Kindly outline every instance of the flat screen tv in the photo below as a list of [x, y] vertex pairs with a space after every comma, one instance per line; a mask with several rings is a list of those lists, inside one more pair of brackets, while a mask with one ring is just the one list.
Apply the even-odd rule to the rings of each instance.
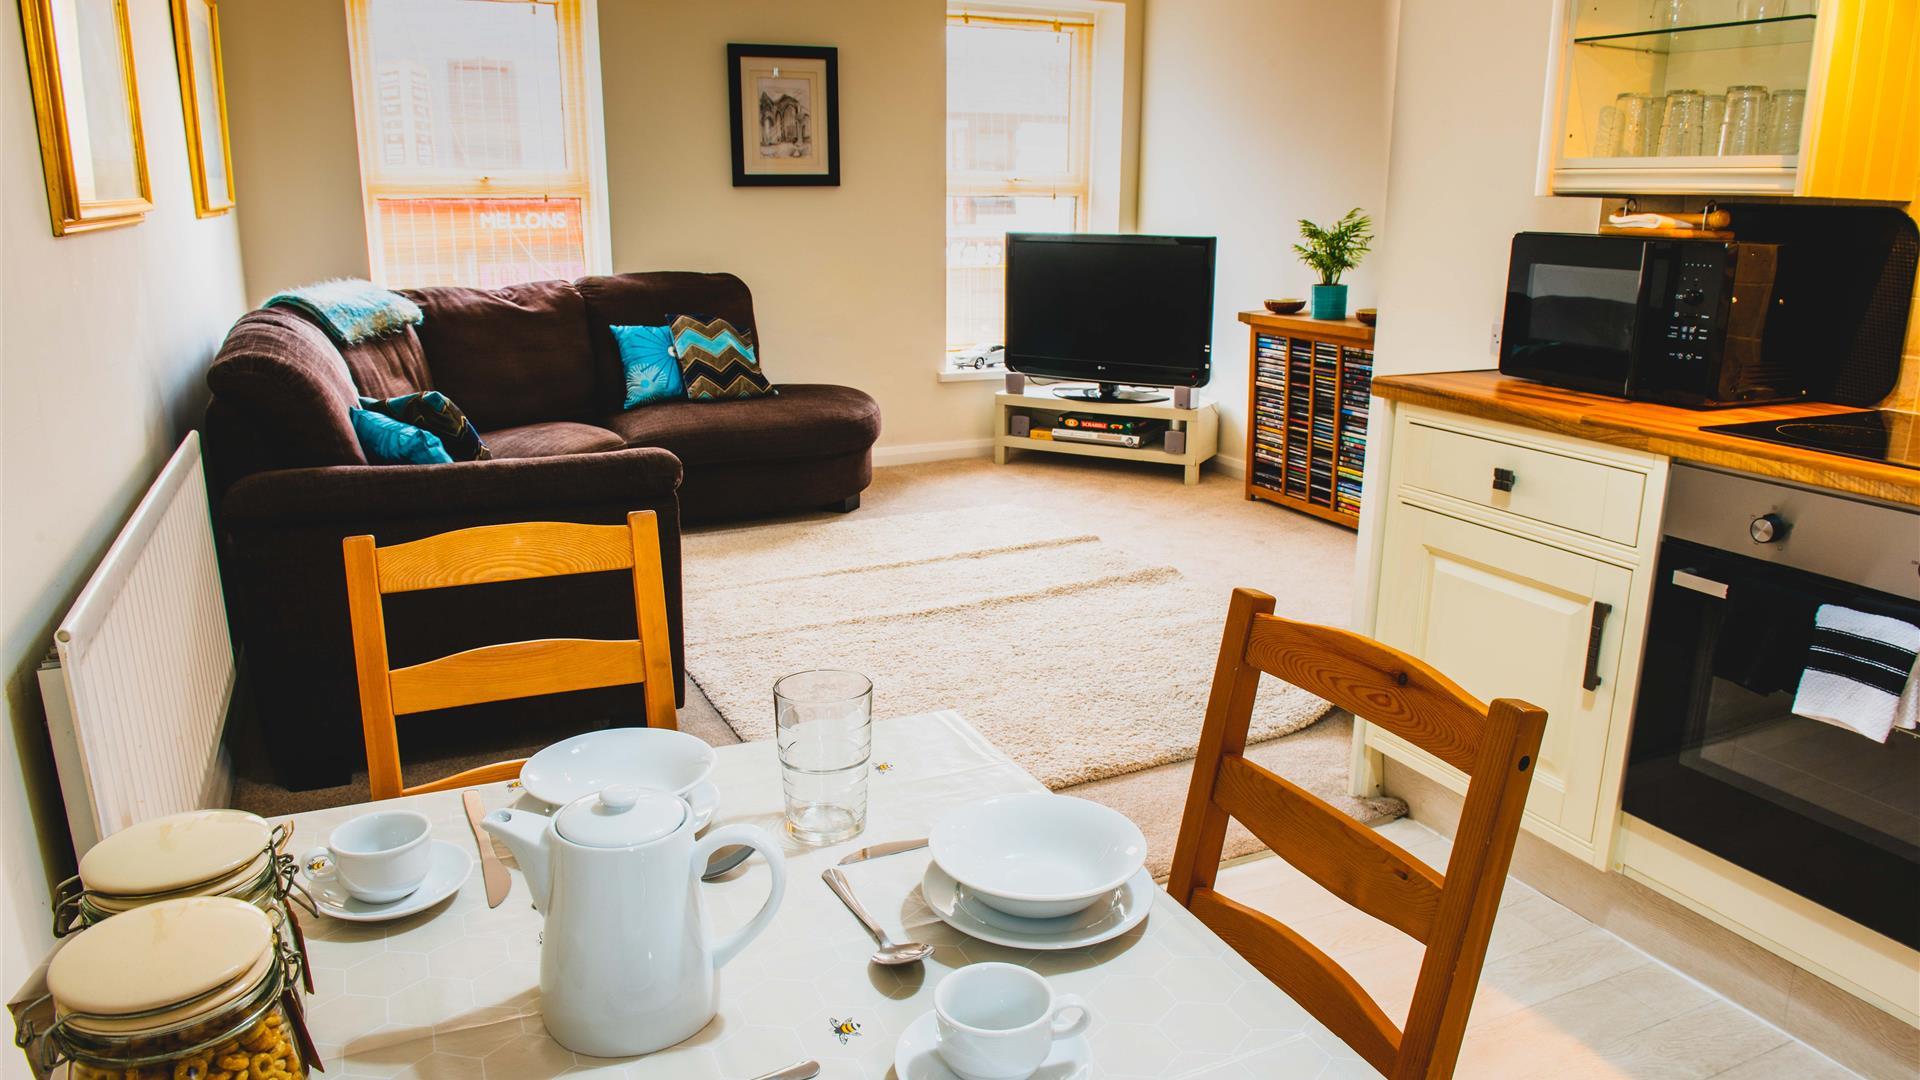
[[1215, 249], [1213, 237], [1034, 233], [1008, 233], [1006, 250], [1005, 361], [1008, 370], [1032, 376], [1096, 383], [1095, 388], [1055, 392], [1064, 396], [1150, 402], [1166, 395], [1120, 389], [1121, 385], [1199, 387], [1209, 382]]

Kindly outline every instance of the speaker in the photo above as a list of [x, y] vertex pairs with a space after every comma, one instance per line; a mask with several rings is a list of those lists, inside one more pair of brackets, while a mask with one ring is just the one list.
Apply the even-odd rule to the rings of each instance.
[[1029, 437], [1031, 425], [1031, 417], [1024, 414], [1016, 414], [1010, 417], [1009, 434], [1015, 437]]
[[1167, 430], [1164, 437], [1164, 448], [1166, 453], [1173, 455], [1182, 455], [1186, 452], [1187, 434], [1184, 430]]
[[1022, 373], [1008, 372], [1005, 376], [1006, 392], [1018, 394], [1024, 392], [1026, 378]]
[[1172, 391], [1173, 407], [1181, 409], [1189, 409], [1194, 407], [1195, 392], [1193, 388], [1181, 387], [1174, 387]]

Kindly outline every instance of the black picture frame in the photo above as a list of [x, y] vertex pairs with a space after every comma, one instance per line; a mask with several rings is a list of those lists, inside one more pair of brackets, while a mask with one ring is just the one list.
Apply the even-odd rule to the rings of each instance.
[[[838, 73], [837, 47], [798, 46], [730, 43], [727, 47], [727, 74], [729, 93], [733, 187], [840, 186]], [[742, 64], [750, 59], [797, 60], [823, 63], [824, 128], [819, 139], [825, 149], [825, 172], [749, 172], [747, 167], [745, 111], [743, 107]]]

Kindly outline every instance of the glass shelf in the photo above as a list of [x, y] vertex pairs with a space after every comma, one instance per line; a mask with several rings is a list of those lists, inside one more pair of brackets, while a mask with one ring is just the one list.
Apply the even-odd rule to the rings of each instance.
[[1572, 39], [1578, 45], [1665, 55], [1810, 43], [1813, 39], [1817, 15], [1797, 14], [1772, 18], [1724, 22], [1583, 36]]

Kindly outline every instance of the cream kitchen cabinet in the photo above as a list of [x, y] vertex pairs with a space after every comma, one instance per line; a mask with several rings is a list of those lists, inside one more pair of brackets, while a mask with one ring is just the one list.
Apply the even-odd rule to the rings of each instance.
[[[1598, 866], [1607, 866], [1613, 838], [1667, 465], [1666, 459], [1401, 405], [1394, 416], [1373, 628], [1374, 637], [1423, 658], [1480, 698], [1517, 697], [1544, 708], [1549, 716], [1525, 819], [1527, 829]], [[1363, 744], [1456, 790], [1465, 790], [1463, 774], [1384, 730], [1364, 728]]]

